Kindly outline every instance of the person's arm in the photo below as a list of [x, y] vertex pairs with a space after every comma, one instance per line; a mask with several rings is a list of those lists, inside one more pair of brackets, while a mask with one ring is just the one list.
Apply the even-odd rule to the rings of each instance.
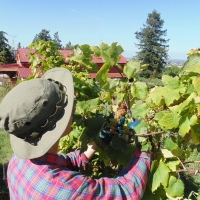
[[87, 145], [88, 146], [87, 150], [82, 153], [81, 154], [80, 149], [78, 149], [73, 152], [71, 152], [66, 155], [67, 167], [72, 170], [78, 171], [80, 169], [84, 169], [85, 171], [87, 163], [91, 160], [96, 151], [97, 151], [98, 147], [95, 142], [92, 142]]
[[146, 186], [147, 179], [150, 168], [150, 154], [145, 152], [141, 152], [136, 149], [129, 164], [121, 171], [117, 177], [113, 178], [109, 178], [105, 177], [98, 179], [89, 178], [77, 172], [74, 176], [70, 176], [70, 179], [65, 180], [71, 182], [70, 186], [72, 187], [71, 191], [73, 191], [73, 198], [79, 198], [91, 200], [94, 199], [100, 200], [109, 199], [113, 199], [117, 200], [128, 199], [140, 200], [144, 193]]
[[88, 160], [92, 160], [91, 159], [95, 153], [98, 149], [99, 148], [94, 141], [92, 142], [87, 145], [88, 147], [86, 151], [84, 153]]

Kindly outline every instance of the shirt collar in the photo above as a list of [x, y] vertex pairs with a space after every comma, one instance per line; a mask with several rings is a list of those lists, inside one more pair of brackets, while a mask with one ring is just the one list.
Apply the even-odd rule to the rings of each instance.
[[36, 164], [41, 164], [45, 165], [43, 164], [50, 165], [54, 165], [62, 167], [66, 167], [66, 159], [64, 154], [54, 154], [46, 153], [46, 154], [38, 158], [31, 159], [32, 162]]

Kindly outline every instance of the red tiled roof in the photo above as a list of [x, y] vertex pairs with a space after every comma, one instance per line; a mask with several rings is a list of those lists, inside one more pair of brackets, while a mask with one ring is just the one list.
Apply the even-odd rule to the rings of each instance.
[[[27, 62], [28, 64], [28, 58], [29, 50], [24, 48], [18, 48], [17, 52], [15, 53], [19, 54], [20, 61], [23, 63], [23, 62]], [[67, 62], [67, 56], [71, 54], [72, 52], [72, 50], [58, 50], [62, 56], [65, 60], [66, 64]], [[119, 64], [123, 64], [127, 63], [127, 61], [125, 57], [121, 55], [120, 56], [120, 60], [118, 62]], [[92, 61], [95, 63], [103, 63], [102, 58], [100, 57], [96, 58], [94, 56]]]
[[0, 65], [0, 68], [21, 68], [21, 66], [19, 64], [15, 63], [9, 63], [11, 64], [6, 64]]
[[[21, 78], [26, 78], [31, 75], [32, 75], [32, 72], [30, 68], [19, 68], [18, 71], [18, 76]], [[40, 72], [41, 70], [39, 68], [35, 71]]]
[[25, 62], [29, 62], [28, 61], [29, 50], [25, 48], [18, 48], [16, 52], [17, 55], [19, 55], [19, 58], [21, 63]]
[[6, 64], [0, 65], [0, 69], [1, 73], [3, 70], [4, 72], [9, 71], [18, 71], [19, 68], [21, 68], [21, 66], [15, 63], [10, 63], [12, 64]]

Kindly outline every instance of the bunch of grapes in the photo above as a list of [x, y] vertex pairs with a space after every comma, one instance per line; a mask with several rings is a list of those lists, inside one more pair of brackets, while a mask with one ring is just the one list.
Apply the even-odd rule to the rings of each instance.
[[123, 119], [121, 118], [127, 114], [127, 107], [125, 103], [126, 102], [120, 102], [118, 105], [117, 109], [114, 114], [114, 117], [115, 121], [111, 126], [110, 131], [113, 132], [114, 132], [120, 128], [118, 127], [123, 125], [123, 121], [121, 124], [120, 121], [121, 120]]
[[125, 103], [126, 102], [120, 102], [118, 105], [117, 109], [115, 113], [114, 117], [118, 122], [121, 118], [121, 117], [126, 115], [127, 113], [127, 107]]

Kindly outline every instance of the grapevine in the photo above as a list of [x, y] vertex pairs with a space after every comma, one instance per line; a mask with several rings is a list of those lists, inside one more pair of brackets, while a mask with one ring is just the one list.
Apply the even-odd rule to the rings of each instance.
[[[29, 49], [36, 51], [29, 58], [33, 72], [36, 72], [36, 69], [39, 65], [43, 72], [60, 64], [59, 66], [69, 69], [72, 73], [74, 79], [76, 110], [74, 117], [71, 133], [60, 140], [59, 150], [63, 152], [68, 152], [80, 147], [83, 152], [87, 147], [87, 143], [94, 140], [98, 135], [108, 116], [114, 112], [114, 118], [110, 127], [113, 136], [112, 141], [106, 150], [99, 149], [89, 164], [87, 170], [81, 172], [88, 176], [98, 178], [105, 176], [112, 177], [116, 175], [120, 169], [127, 165], [132, 155], [136, 142], [140, 143], [142, 150], [152, 152], [152, 157], [151, 168], [143, 199], [184, 199], [185, 183], [181, 177], [186, 173], [189, 175], [196, 175], [200, 172], [199, 169], [194, 169], [188, 168], [186, 160], [190, 157], [190, 152], [199, 147], [200, 143], [200, 69], [200, 56], [199, 49], [189, 52], [188, 57], [179, 76], [171, 77], [167, 75], [162, 75], [162, 85], [149, 88], [146, 83], [137, 80], [137, 73], [147, 66], [134, 59], [129, 60], [127, 64], [123, 68], [118, 64], [119, 56], [123, 51], [122, 47], [116, 43], [109, 45], [102, 43], [99, 46], [79, 45], [74, 46], [73, 52], [68, 58], [69, 64], [65, 65], [62, 57], [57, 53], [53, 43], [46, 43], [42, 41], [29, 45]], [[114, 66], [118, 68], [123, 77], [119, 80], [116, 80], [108, 78], [108, 70]], [[141, 122], [135, 129], [134, 133], [127, 128], [127, 124], [136, 118]], [[104, 63], [99, 71], [96, 64], [92, 62], [92, 57], [98, 57], [101, 56]], [[125, 116], [125, 120], [119, 131], [117, 123], [123, 116]], [[89, 79], [89, 72], [97, 72], [96, 80]], [[55, 55], [55, 59], [49, 61], [49, 55], [48, 51]], [[193, 191], [196, 196], [198, 196], [198, 191]], [[32, 78], [39, 76], [35, 73]], [[48, 46], [52, 51], [47, 50]], [[191, 162], [199, 162], [195, 160]]]

